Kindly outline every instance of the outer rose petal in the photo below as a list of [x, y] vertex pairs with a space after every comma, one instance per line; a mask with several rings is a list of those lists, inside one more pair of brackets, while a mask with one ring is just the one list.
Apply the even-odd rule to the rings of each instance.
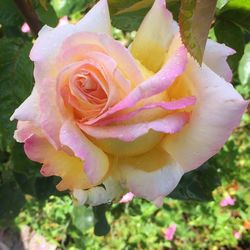
[[60, 129], [62, 125], [62, 115], [61, 115], [57, 101], [56, 94], [56, 80], [45, 79], [44, 80], [41, 84], [36, 84], [39, 97], [40, 115], [40, 119], [39, 121], [41, 128], [51, 144], [56, 148], [60, 148], [59, 133]]
[[34, 134], [42, 136], [40, 135], [42, 135], [40, 129], [39, 129], [36, 127], [35, 127], [34, 123], [33, 123], [29, 121], [18, 121], [17, 126], [17, 128], [14, 133], [14, 139], [18, 142], [24, 142]]
[[30, 96], [17, 108], [13, 114], [10, 119], [11, 121], [15, 119], [22, 121], [31, 121], [37, 123], [39, 120], [39, 98], [36, 87], [34, 87]]
[[184, 172], [182, 168], [175, 162], [171, 158], [162, 148], [154, 148], [154, 149], [144, 154], [139, 156], [123, 158], [119, 158], [114, 160], [114, 168], [116, 168], [119, 173], [117, 174], [125, 187], [135, 195], [146, 199], [151, 201], [155, 201], [159, 198], [165, 197], [168, 194], [174, 189], [180, 180]]
[[154, 72], [158, 71], [161, 67], [164, 61], [166, 52], [172, 39], [178, 28], [176, 24], [173, 21], [172, 14], [166, 9], [165, 4], [165, 0], [156, 0], [153, 6], [144, 19], [139, 29], [133, 42], [131, 47], [131, 51], [134, 57], [140, 61], [146, 67]]
[[227, 57], [230, 55], [234, 54], [235, 52], [234, 50], [228, 47], [223, 44], [220, 44], [214, 41], [210, 40], [208, 40], [206, 46], [204, 54], [203, 62], [211, 69], [216, 73], [225, 79], [226, 81], [230, 82], [232, 79], [232, 72], [227, 62]]
[[76, 157], [78, 157], [84, 161], [84, 170], [88, 176], [91, 182], [95, 185], [100, 184], [103, 178], [107, 172], [109, 168], [109, 162], [108, 158], [104, 152], [93, 144], [92, 142], [88, 140], [80, 130], [70, 121], [66, 121], [63, 125], [60, 132], [60, 140], [62, 144], [69, 147], [74, 153]]
[[35, 135], [33, 135], [25, 141], [25, 145], [24, 146], [25, 152], [30, 159], [34, 161], [40, 162], [44, 164], [41, 170], [41, 174], [45, 176], [50, 176], [54, 175], [62, 177], [62, 181], [57, 185], [58, 190], [62, 191], [68, 189], [72, 190], [75, 188], [80, 188], [84, 189], [89, 188], [92, 186], [83, 170], [83, 161], [76, 157], [70, 155], [61, 150], [55, 150], [48, 142], [45, 138]]
[[183, 81], [188, 81], [189, 84], [193, 85], [197, 92], [197, 102], [192, 113], [189, 124], [178, 133], [166, 137], [163, 142], [165, 150], [187, 171], [189, 171], [196, 168], [206, 161], [220, 150], [232, 131], [239, 123], [242, 115], [248, 103], [240, 96], [230, 83], [227, 82], [212, 71], [204, 64], [201, 69], [195, 61], [191, 57], [186, 71], [183, 75]]
[[107, 2], [107, 0], [100, 0], [84, 17], [84, 18], [75, 25], [70, 24], [58, 27], [52, 29], [47, 26], [40, 32], [38, 37], [31, 51], [30, 56], [31, 60], [35, 61], [46, 60], [52, 56], [50, 55], [55, 55], [64, 40], [69, 36], [75, 33], [80, 32], [86, 31], [97, 32], [102, 32], [111, 35], [111, 28], [109, 12]]
[[110, 202], [121, 195], [122, 193], [122, 189], [118, 181], [117, 181], [111, 177], [108, 177], [102, 184], [106, 187], [100, 186], [94, 187], [88, 190], [75, 189], [73, 192], [73, 196], [75, 197], [79, 204], [87, 204], [92, 206], [96, 206], [102, 204]]

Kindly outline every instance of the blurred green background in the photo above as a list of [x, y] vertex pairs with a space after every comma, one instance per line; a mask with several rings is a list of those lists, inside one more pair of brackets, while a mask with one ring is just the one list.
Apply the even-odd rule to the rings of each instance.
[[[45, 24], [55, 27], [61, 19], [74, 23], [82, 17], [97, 1], [89, 0], [25, 0], [21, 1], [7, 0], [0, 0], [0, 190], [0, 250], [3, 243], [11, 249], [65, 249], [69, 250], [96, 249], [212, 249], [250, 249], [250, 124], [249, 109], [244, 115], [241, 123], [219, 154], [214, 157], [199, 169], [184, 176], [178, 186], [170, 196], [165, 198], [163, 207], [159, 208], [148, 202], [135, 198], [132, 202], [125, 204], [110, 204], [94, 209], [82, 206], [73, 206], [71, 197], [66, 193], [59, 193], [54, 188], [59, 179], [52, 177], [46, 179], [39, 174], [39, 165], [28, 160], [23, 152], [22, 145], [13, 141], [13, 134], [16, 124], [8, 120], [15, 108], [30, 94], [33, 83], [33, 66], [28, 56], [36, 34], [23, 26], [25, 19], [17, 2], [24, 3], [33, 10], [37, 19], [37, 28]], [[233, 84], [246, 100], [250, 98], [250, 0], [221, 0], [218, 1], [214, 20], [209, 33], [210, 38], [233, 48], [238, 52], [227, 60], [233, 71]], [[114, 38], [127, 45], [131, 42], [138, 27], [150, 6], [130, 12], [118, 13], [138, 1], [123, 1], [110, 0], [110, 11], [112, 19]], [[179, 0], [168, 0], [167, 5], [177, 20], [180, 3]], [[176, 225], [176, 230], [172, 239], [166, 239], [164, 231], [172, 225]], [[110, 232], [104, 237], [94, 236], [107, 233], [110, 227]], [[106, 219], [103, 215], [106, 209]]]

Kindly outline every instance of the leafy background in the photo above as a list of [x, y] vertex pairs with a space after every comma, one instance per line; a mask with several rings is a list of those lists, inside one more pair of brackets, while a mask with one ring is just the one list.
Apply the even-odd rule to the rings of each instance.
[[[13, 140], [13, 133], [17, 123], [8, 121], [11, 114], [30, 93], [33, 85], [33, 66], [28, 56], [36, 33], [21, 33], [21, 27], [25, 21], [24, 17], [16, 2], [24, 2], [33, 10], [38, 19], [37, 25], [48, 25], [55, 27], [61, 17], [67, 16], [71, 22], [77, 21], [97, 1], [89, 0], [25, 0], [21, 1], [7, 0], [0, 0], [0, 242], [6, 240], [6, 235], [12, 235], [6, 244], [11, 244], [15, 244], [9, 249], [15, 249], [15, 245], [20, 241], [20, 233], [26, 225], [34, 233], [40, 235], [58, 249], [80, 250], [85, 249], [228, 249], [250, 249], [250, 190], [249, 186], [250, 174], [250, 123], [249, 112], [244, 115], [241, 125], [235, 131], [221, 152], [200, 168], [185, 175], [175, 190], [165, 199], [163, 207], [159, 209], [153, 205], [140, 199], [135, 199], [128, 204], [110, 204], [93, 208], [73, 206], [72, 201], [67, 193], [60, 193], [55, 190], [55, 185], [58, 181], [57, 177], [43, 178], [39, 172], [39, 165], [27, 159], [23, 152], [22, 146]], [[227, 60], [233, 70], [233, 84], [247, 100], [250, 96], [250, 0], [219, 0], [216, 5], [215, 13], [209, 33], [210, 38], [233, 48], [238, 52]], [[127, 46], [131, 42], [137, 29], [153, 2], [149, 0], [109, 0], [113, 29], [113, 36]], [[181, 18], [180, 9], [181, 3], [177, 0], [167, 0], [167, 6], [172, 12], [175, 19]], [[163, 230], [173, 223], [178, 226], [173, 241], [169, 241], [164, 238]], [[219, 202], [229, 195], [236, 201], [233, 206], [221, 207]], [[239, 238], [235, 237], [234, 232], [241, 234]], [[190, 4], [196, 1], [182, 1]], [[94, 235], [107, 235], [104, 237], [98, 237]], [[190, 30], [196, 23], [191, 23]], [[139, 9], [135, 4], [140, 2]]]

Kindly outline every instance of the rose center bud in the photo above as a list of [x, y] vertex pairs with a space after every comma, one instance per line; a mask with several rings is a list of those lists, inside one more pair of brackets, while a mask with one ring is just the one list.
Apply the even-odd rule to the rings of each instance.
[[67, 69], [60, 78], [58, 84], [60, 90], [60, 94], [62, 98], [64, 103], [64, 107], [71, 110], [74, 117], [77, 122], [83, 122], [95, 118], [107, 108], [108, 92], [106, 81], [99, 69], [92, 65], [87, 63], [80, 66]]

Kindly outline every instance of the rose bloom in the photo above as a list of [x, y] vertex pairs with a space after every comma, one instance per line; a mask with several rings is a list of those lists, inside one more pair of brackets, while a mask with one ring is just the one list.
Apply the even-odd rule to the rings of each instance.
[[54, 28], [43, 26], [29, 56], [34, 63], [35, 84], [31, 94], [14, 113], [11, 119], [18, 119], [18, 124], [14, 136], [17, 141], [24, 143], [24, 150], [31, 160], [42, 163], [41, 174], [45, 176], [60, 176], [61, 180], [57, 187], [60, 191], [69, 190], [78, 202], [92, 205], [96, 205], [112, 201], [119, 201], [122, 196], [130, 191], [136, 196], [161, 204], [162, 199], [175, 188], [183, 174], [198, 167], [219, 151], [233, 130], [239, 123], [247, 104], [229, 82], [232, 74], [225, 59], [235, 51], [208, 39], [201, 68], [188, 53], [181, 41], [177, 23], [173, 20], [172, 15], [166, 8], [164, 0], [157, 0], [143, 21], [129, 50], [111, 37], [111, 27], [107, 1], [101, 0], [76, 24], [69, 24]]

